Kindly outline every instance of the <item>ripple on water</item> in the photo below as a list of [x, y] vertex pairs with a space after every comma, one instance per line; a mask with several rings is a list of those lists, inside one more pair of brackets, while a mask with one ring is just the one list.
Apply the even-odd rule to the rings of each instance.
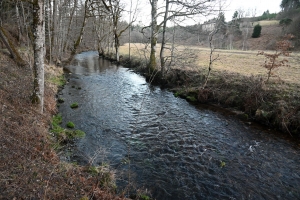
[[[74, 76], [70, 76], [70, 82], [65, 87], [60, 96], [65, 99], [65, 103], [61, 104], [59, 110], [63, 113], [64, 121], [73, 121], [76, 125], [86, 132], [86, 138], [76, 141], [73, 159], [86, 164], [91, 158], [95, 158], [94, 163], [108, 162], [117, 170], [118, 183], [126, 184], [129, 167], [127, 160], [129, 149], [132, 178], [139, 186], [144, 186], [150, 190], [156, 199], [296, 199], [300, 199], [300, 159], [299, 148], [283, 140], [259, 130], [243, 124], [230, 116], [224, 116], [209, 110], [197, 109], [189, 104], [184, 100], [174, 97], [172, 93], [156, 88], [150, 88], [142, 77], [125, 68], [119, 67], [96, 57], [96, 53], [86, 53], [78, 55], [70, 68]], [[79, 108], [73, 110], [68, 107], [73, 102], [79, 102]], [[81, 90], [75, 89], [80, 86]]]

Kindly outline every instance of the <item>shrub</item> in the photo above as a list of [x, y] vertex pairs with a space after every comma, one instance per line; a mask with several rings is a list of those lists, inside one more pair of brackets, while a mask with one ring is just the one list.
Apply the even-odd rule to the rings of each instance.
[[281, 19], [279, 23], [279, 24], [283, 26], [287, 26], [291, 24], [293, 20], [289, 18], [283, 18], [285, 19]]
[[258, 25], [255, 25], [253, 31], [252, 38], [256, 38], [260, 37], [261, 33], [262, 27], [260, 24], [256, 24]]
[[277, 42], [276, 49], [275, 53], [268, 53], [261, 51], [259, 51], [257, 55], [261, 55], [265, 56], [266, 61], [264, 62], [263, 67], [267, 69], [268, 71], [268, 76], [266, 82], [268, 82], [272, 74], [273, 76], [273, 69], [284, 66], [290, 66], [286, 63], [288, 63], [288, 60], [284, 58], [282, 59], [279, 58], [280, 56], [289, 57], [291, 52], [290, 49], [293, 48], [291, 41], [294, 37], [292, 34], [288, 34], [281, 40]]

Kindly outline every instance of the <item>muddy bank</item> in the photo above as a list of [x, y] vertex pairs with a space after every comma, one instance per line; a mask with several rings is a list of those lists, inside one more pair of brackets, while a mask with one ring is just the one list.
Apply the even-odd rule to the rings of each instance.
[[177, 96], [184, 98], [193, 103], [208, 104], [231, 110], [240, 118], [245, 120], [254, 121], [281, 132], [288, 135], [299, 139], [300, 135], [300, 85], [294, 85], [273, 80], [268, 83], [260, 76], [243, 76], [239, 74], [226, 72], [221, 73], [212, 71], [212, 75], [209, 79], [205, 89], [202, 88], [207, 73], [205, 70], [197, 71], [178, 69], [170, 69], [163, 80], [159, 72], [150, 74], [144, 62], [136, 60], [130, 60], [124, 57], [120, 62], [122, 65], [133, 69], [144, 76], [153, 84], [171, 90]]

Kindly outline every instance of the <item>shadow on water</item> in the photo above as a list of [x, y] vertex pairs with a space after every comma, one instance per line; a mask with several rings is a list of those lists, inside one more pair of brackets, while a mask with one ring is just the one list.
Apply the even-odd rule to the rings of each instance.
[[[291, 199], [300, 199], [300, 163], [299, 146], [292, 144], [285, 140], [271, 135], [264, 131], [243, 123], [228, 115], [223, 115], [208, 109], [199, 109], [182, 99], [174, 97], [172, 93], [155, 87], [149, 87], [144, 78], [125, 68], [116, 66], [98, 57], [96, 52], [86, 52], [76, 56], [74, 62], [68, 67], [72, 73], [69, 82], [61, 92], [60, 97], [66, 99], [59, 109], [63, 116], [65, 122], [73, 121], [78, 128], [86, 132], [86, 137], [75, 142], [70, 159], [82, 164], [90, 162], [97, 164], [108, 163], [116, 170], [119, 188], [128, 184], [128, 175], [130, 167], [130, 178], [137, 186], [146, 188], [152, 192], [154, 198], [159, 199]], [[70, 103], [78, 102], [80, 108], [70, 109]]]

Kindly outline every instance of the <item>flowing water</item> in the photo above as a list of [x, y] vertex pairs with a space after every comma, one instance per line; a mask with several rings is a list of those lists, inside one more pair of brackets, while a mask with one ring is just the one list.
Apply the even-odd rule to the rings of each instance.
[[[300, 199], [300, 147], [294, 142], [290, 142], [273, 134], [271, 130], [267, 131], [257, 128], [250, 124], [244, 123], [229, 115], [224, 115], [202, 107], [197, 107], [190, 104], [183, 99], [177, 98], [170, 92], [149, 85], [144, 78], [128, 69], [113, 64], [98, 57], [96, 52], [86, 52], [77, 55], [73, 63], [68, 67], [72, 73], [69, 78], [69, 82], [58, 96], [66, 101], [60, 105], [60, 111], [63, 115], [64, 122], [73, 121], [77, 128], [86, 132], [86, 137], [75, 142], [69, 159], [84, 164], [90, 162], [96, 165], [107, 163], [116, 171], [118, 183], [120, 189], [127, 184], [130, 176], [130, 183], [136, 183], [139, 188], [147, 189], [155, 199], [189, 200], [198, 199]], [[77, 101], [79, 108], [71, 109], [70, 104]]]

